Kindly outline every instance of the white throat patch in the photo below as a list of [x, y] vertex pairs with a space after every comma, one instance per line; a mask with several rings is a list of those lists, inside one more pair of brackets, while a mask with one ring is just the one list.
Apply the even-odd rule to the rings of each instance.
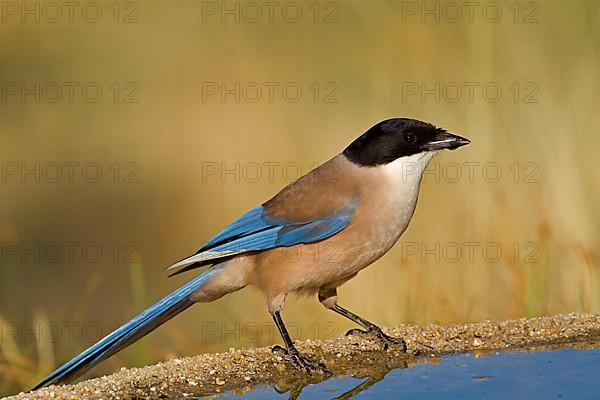
[[431, 159], [440, 151], [427, 151], [409, 156], [401, 157], [382, 167], [386, 176], [397, 184], [400, 183], [412, 184], [420, 182], [423, 173]]

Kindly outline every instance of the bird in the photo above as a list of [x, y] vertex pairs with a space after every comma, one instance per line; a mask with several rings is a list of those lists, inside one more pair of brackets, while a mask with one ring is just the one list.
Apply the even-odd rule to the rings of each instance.
[[363, 328], [348, 333], [361, 332], [374, 338], [385, 347], [396, 346], [406, 352], [406, 341], [386, 335], [380, 327], [338, 304], [337, 288], [384, 255], [396, 243], [407, 228], [415, 210], [423, 172], [434, 156], [444, 149], [453, 150], [470, 143], [468, 139], [448, 132], [429, 123], [409, 118], [392, 118], [378, 122], [353, 141], [340, 153], [285, 187], [266, 202], [252, 209], [227, 226], [192, 255], [166, 268], [173, 275], [203, 267], [207, 269], [42, 379], [32, 390], [55, 384], [64, 384], [76, 379], [95, 365], [135, 342], [173, 317], [197, 303], [208, 303], [248, 286], [258, 288], [265, 296], [267, 309], [279, 331], [285, 347], [277, 345], [272, 348], [295, 368], [307, 374], [331, 372], [323, 363], [303, 356], [294, 345], [281, 316], [287, 294], [302, 294], [315, 295], [324, 307], [351, 320]]

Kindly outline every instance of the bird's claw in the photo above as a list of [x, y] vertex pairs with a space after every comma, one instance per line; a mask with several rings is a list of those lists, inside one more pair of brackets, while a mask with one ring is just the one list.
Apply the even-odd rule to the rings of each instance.
[[401, 348], [403, 352], [407, 352], [407, 345], [405, 341], [401, 338], [396, 338], [385, 334], [381, 329], [377, 327], [373, 327], [366, 330], [358, 329], [352, 329], [347, 332], [345, 336], [356, 335], [368, 336], [375, 339], [382, 344], [384, 350], [386, 350], [390, 347], [394, 347], [397, 346]]
[[309, 375], [316, 373], [323, 374], [332, 374], [332, 371], [327, 368], [323, 363], [311, 360], [304, 357], [297, 351], [293, 351], [291, 352], [279, 345], [275, 345], [272, 349], [272, 352], [278, 354], [285, 360], [292, 364], [296, 369]]

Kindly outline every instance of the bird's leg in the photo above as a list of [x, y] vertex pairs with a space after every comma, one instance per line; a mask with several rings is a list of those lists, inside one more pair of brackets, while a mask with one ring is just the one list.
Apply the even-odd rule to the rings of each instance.
[[285, 359], [291, 362], [294, 367], [299, 370], [308, 374], [317, 373], [331, 373], [330, 369], [327, 369], [323, 363], [317, 362], [303, 357], [294, 345], [280, 315], [279, 311], [275, 311], [272, 315], [286, 347], [286, 349], [278, 345], [274, 346], [272, 350], [274, 353], [278, 353]]
[[401, 346], [403, 351], [407, 350], [406, 342], [402, 339], [389, 336], [384, 333], [381, 328], [344, 308], [336, 304], [332, 309], [332, 310], [339, 314], [348, 318], [362, 326], [366, 330], [356, 329], [352, 329], [347, 332], [346, 335], [359, 334], [367, 334], [376, 337], [383, 345], [384, 349], [387, 349], [390, 345], [395, 346]]
[[342, 307], [337, 304], [337, 293], [335, 288], [328, 288], [319, 290], [319, 301], [327, 308], [353, 321], [363, 327], [365, 330], [357, 329], [352, 329], [347, 332], [346, 336], [355, 334], [368, 335], [374, 337], [382, 343], [384, 350], [387, 350], [391, 344], [391, 346], [400, 346], [404, 352], [407, 348], [406, 342], [400, 338], [395, 338], [385, 334], [380, 327]]

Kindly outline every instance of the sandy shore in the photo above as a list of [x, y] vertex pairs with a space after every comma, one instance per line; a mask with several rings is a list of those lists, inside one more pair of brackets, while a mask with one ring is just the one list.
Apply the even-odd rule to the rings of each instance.
[[[298, 344], [299, 351], [311, 358], [322, 360], [337, 375], [363, 375], [368, 371], [379, 369], [385, 370], [428, 361], [433, 357], [449, 353], [470, 351], [485, 352], [489, 350], [508, 349], [526, 346], [563, 344], [600, 339], [600, 315], [586, 314], [568, 314], [549, 317], [454, 325], [405, 325], [385, 330], [388, 335], [405, 338], [409, 349], [406, 353], [394, 348], [383, 351], [379, 343], [363, 336], [356, 335], [323, 341], [309, 341]], [[9, 399], [42, 399], [54, 398], [121, 399], [135, 397], [163, 398], [207, 395], [235, 389], [242, 391], [261, 383], [275, 384], [279, 387], [288, 388], [325, 379], [324, 376], [307, 377], [297, 372], [266, 347], [257, 349], [237, 350], [219, 354], [203, 354], [199, 356], [177, 359], [141, 368], [124, 369], [114, 374], [81, 382], [75, 385], [53, 386], [30, 393], [22, 393]]]

